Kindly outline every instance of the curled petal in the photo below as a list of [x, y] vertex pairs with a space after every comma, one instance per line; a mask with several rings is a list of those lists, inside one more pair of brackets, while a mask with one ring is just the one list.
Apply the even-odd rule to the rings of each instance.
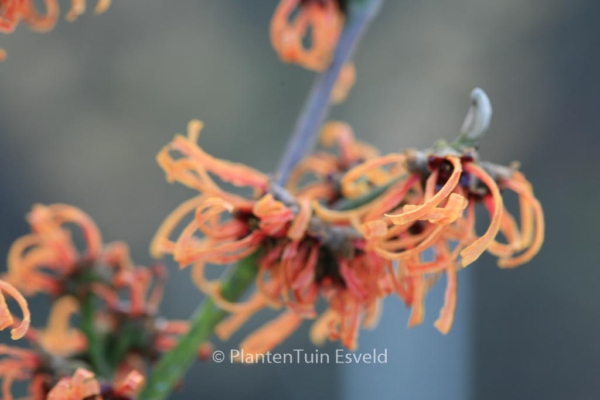
[[353, 270], [351, 269], [349, 264], [347, 260], [339, 260], [338, 262], [341, 276], [343, 277], [344, 281], [348, 288], [355, 297], [360, 299], [364, 299], [368, 294], [367, 292]]
[[59, 13], [58, 0], [44, 0], [45, 15], [38, 13], [34, 1], [22, 1], [22, 8], [21, 13], [23, 18], [32, 29], [39, 32], [46, 32], [52, 29], [56, 24]]
[[385, 213], [388, 212], [394, 208], [402, 201], [406, 199], [407, 195], [415, 186], [419, 182], [420, 178], [417, 174], [412, 174], [402, 181], [394, 185], [381, 196], [379, 197], [377, 201], [371, 203], [372, 207], [364, 216], [364, 220], [368, 221], [379, 218]]
[[[347, 172], [341, 180], [342, 193], [348, 198], [355, 197], [361, 192], [356, 187], [361, 185], [361, 180], [371, 172], [389, 164], [398, 164], [404, 166], [406, 159], [406, 154], [396, 154], [392, 153], [381, 157], [366, 161]], [[392, 175], [390, 179], [395, 178]]]
[[[253, 298], [243, 303], [234, 303], [225, 299], [222, 295], [219, 281], [207, 281], [204, 275], [205, 264], [202, 262], [196, 262], [192, 269], [192, 280], [199, 290], [211, 297], [216, 306], [228, 312], [236, 314], [243, 313], [248, 313], [252, 314], [262, 307], [262, 305], [257, 298]], [[260, 294], [259, 298], [263, 298], [262, 294]]]
[[289, 311], [282, 314], [275, 319], [264, 325], [245, 339], [240, 345], [240, 349], [247, 355], [258, 355], [266, 353], [278, 345], [295, 331], [301, 323], [302, 319], [294, 313]]
[[45, 351], [53, 355], [64, 357], [83, 350], [86, 346], [87, 342], [84, 335], [77, 329], [71, 328], [70, 323], [71, 316], [79, 312], [79, 303], [73, 296], [65, 296], [58, 299], [54, 304], [50, 313], [47, 328], [38, 335], [38, 341]]
[[100, 386], [93, 373], [79, 367], [71, 377], [62, 378], [58, 383], [48, 394], [47, 400], [81, 400], [90, 397], [96, 396], [100, 394]]
[[340, 321], [340, 315], [336, 312], [330, 309], [328, 309], [314, 322], [310, 330], [310, 338], [313, 343], [318, 346], [322, 346], [325, 342], [330, 335], [331, 337], [332, 327], [339, 325]]
[[295, 241], [301, 239], [304, 235], [308, 227], [312, 214], [312, 210], [310, 205], [310, 201], [306, 198], [302, 198], [299, 202], [300, 210], [289, 229], [287, 233], [287, 237], [291, 240]]
[[462, 259], [462, 266], [464, 267], [472, 263], [488, 248], [496, 236], [500, 228], [502, 213], [504, 208], [502, 198], [497, 184], [482, 168], [474, 164], [470, 163], [465, 166], [465, 170], [481, 180], [488, 188], [491, 194], [493, 201], [493, 212], [490, 224], [486, 233], [460, 252]]
[[71, 223], [76, 225], [82, 230], [87, 246], [87, 256], [94, 260], [99, 255], [102, 245], [102, 240], [100, 232], [97, 226], [89, 216], [78, 208], [64, 204], [53, 204], [48, 206], [36, 205], [28, 216], [28, 220], [32, 226], [33, 230], [43, 235], [53, 235], [63, 225]]
[[[462, 170], [462, 166], [459, 158], [450, 155], [447, 159], [453, 166], [453, 170], [448, 180], [442, 188], [430, 198], [426, 200], [423, 204], [416, 207], [409, 207], [405, 206], [405, 211], [400, 214], [385, 214], [395, 225], [401, 225], [409, 223], [422, 218], [430, 212], [434, 208], [450, 195], [458, 183]], [[428, 179], [427, 185], [430, 186], [436, 182], [438, 174], [434, 172]]]
[[215, 333], [220, 340], [225, 341], [229, 339], [240, 327], [258, 311], [266, 306], [266, 301], [264, 296], [260, 292], [254, 293], [248, 303], [248, 309], [233, 314], [218, 324], [215, 329]]
[[196, 210], [195, 219], [199, 230], [203, 232], [205, 236], [215, 239], [220, 239], [225, 240], [243, 235], [247, 232], [247, 228], [244, 224], [234, 220], [229, 223], [220, 223], [220, 215], [226, 212], [232, 214], [235, 210], [234, 205], [220, 198], [213, 197], [205, 200]]
[[11, 336], [14, 341], [23, 337], [29, 328], [31, 320], [31, 316], [26, 299], [22, 296], [20, 292], [10, 284], [4, 281], [0, 280], [0, 329], [4, 329], [13, 324], [13, 318], [7, 306], [4, 295], [7, 294], [15, 300], [16, 300], [23, 314], [23, 319], [17, 328], [11, 330]]
[[377, 325], [381, 317], [383, 309], [382, 301], [377, 300], [369, 304], [364, 321], [363, 322], [363, 326], [367, 329], [374, 329]]
[[[501, 259], [498, 261], [498, 265], [503, 268], [513, 268], [531, 260], [540, 250], [544, 240], [544, 236], [545, 224], [543, 211], [540, 202], [534, 197], [530, 188], [523, 184], [518, 182], [509, 180], [506, 184], [506, 186], [517, 193], [522, 201], [528, 203], [529, 206], [533, 211], [535, 223], [535, 229], [533, 232], [533, 238], [530, 246], [521, 254], [512, 258]], [[526, 231], [524, 226], [523, 235], [525, 237]], [[525, 219], [530, 216], [525, 215]]]
[[[71, 22], [75, 20], [86, 11], [86, 0], [71, 0], [71, 8], [67, 14], [66, 19]], [[111, 4], [111, 0], [98, 0], [98, 1], [94, 10], [94, 14], [101, 14], [107, 11]]]
[[182, 232], [175, 245], [173, 252], [174, 259], [180, 264], [180, 268], [184, 268], [191, 263], [198, 261], [202, 261], [223, 264], [238, 260], [251, 253], [257, 248], [264, 237], [263, 233], [259, 231], [255, 231], [240, 239], [235, 237], [228, 241], [201, 240], [194, 236], [198, 228], [197, 220], [193, 220]]
[[412, 256], [417, 255], [426, 250], [433, 245], [439, 240], [442, 235], [444, 231], [445, 226], [438, 226], [427, 234], [424, 240], [413, 248], [396, 253], [388, 251], [381, 247], [375, 247], [375, 252], [384, 258], [390, 260], [399, 260], [406, 259]]
[[450, 265], [446, 270], [447, 282], [444, 304], [439, 317], [435, 322], [434, 325], [441, 333], [446, 334], [450, 331], [453, 323], [457, 299], [456, 300], [457, 292], [457, 273], [454, 265]]
[[357, 349], [358, 332], [360, 325], [360, 320], [362, 308], [358, 302], [354, 301], [349, 301], [347, 305], [347, 309], [341, 323], [340, 330], [340, 338], [343, 345], [350, 350], [353, 351]]
[[94, 10], [94, 13], [97, 14], [101, 14], [107, 11], [111, 4], [111, 0], [99, 0]]
[[418, 180], [418, 175], [412, 175], [405, 180], [389, 187], [382, 195], [359, 207], [348, 210], [339, 210], [327, 209], [316, 200], [312, 200], [312, 206], [316, 215], [328, 222], [336, 223], [341, 222], [347, 222], [353, 219], [359, 220], [364, 217], [367, 221], [375, 216], [379, 217], [383, 212], [378, 211], [387, 210], [392, 207], [403, 199], [408, 191], [413, 187]]
[[379, 155], [376, 149], [368, 145], [356, 141], [352, 127], [348, 123], [337, 121], [330, 121], [325, 124], [322, 129], [320, 135], [320, 142], [322, 146], [329, 148], [337, 145], [340, 150], [342, 163], [347, 166], [351, 165], [362, 159], [368, 159]]
[[205, 201], [206, 197], [201, 195], [188, 200], [183, 203], [179, 206], [164, 220], [151, 241], [150, 250], [152, 257], [159, 258], [166, 253], [170, 253], [174, 251], [175, 243], [169, 239], [173, 231], [183, 218], [194, 210]]
[[280, 231], [286, 224], [294, 219], [294, 215], [291, 209], [287, 208], [283, 203], [274, 199], [271, 193], [267, 194], [257, 201], [253, 209], [253, 214], [260, 219], [259, 227], [261, 231], [268, 235], [273, 235]]
[[367, 240], [384, 236], [388, 231], [388, 226], [386, 222], [382, 220], [371, 221], [366, 223], [361, 226], [362, 232], [364, 236]]
[[[494, 240], [487, 249], [490, 253], [501, 258], [510, 258], [515, 252], [520, 250], [522, 242], [516, 222], [510, 213], [504, 208], [502, 214], [500, 226], [500, 232], [504, 235], [508, 242], [505, 244]], [[492, 199], [487, 196], [484, 200], [486, 206], [491, 215], [493, 212], [494, 208]]]
[[[270, 36], [273, 47], [279, 55], [280, 59], [285, 62], [296, 63], [308, 69], [322, 71], [330, 64], [333, 52], [342, 28], [343, 18], [336, 1], [314, 2], [302, 2], [298, 0], [282, 0], [276, 9], [271, 22]], [[310, 32], [310, 47], [304, 46], [304, 40]], [[292, 17], [297, 8], [297, 14]]]
[[424, 300], [426, 289], [424, 279], [422, 276], [417, 276], [412, 279], [413, 287], [412, 306], [410, 318], [409, 317], [408, 328], [413, 327], [422, 323], [424, 318]]
[[242, 164], [221, 160], [211, 156], [198, 147], [196, 143], [203, 125], [199, 120], [192, 120], [188, 126], [188, 138], [177, 134], [171, 144], [172, 149], [179, 151], [185, 156], [201, 165], [208, 171], [214, 174], [224, 181], [237, 186], [247, 186], [266, 189], [269, 181], [267, 176], [253, 169]]
[[82, 398], [93, 396], [99, 394], [99, 385], [95, 378], [94, 374], [91, 372], [81, 368], [78, 368], [75, 372], [71, 381], [72, 386]]
[[320, 178], [324, 178], [336, 174], [338, 171], [338, 161], [336, 157], [327, 153], [317, 152], [304, 158], [293, 168], [287, 180], [286, 185], [287, 190], [293, 193], [297, 191], [300, 184], [307, 174], [311, 173]]
[[[429, 221], [431, 223], [442, 225], [446, 225], [450, 224], [458, 219], [462, 212], [466, 207], [468, 203], [466, 199], [461, 194], [452, 193], [449, 198], [445, 207], [431, 209], [427, 214], [423, 215], [420, 219]], [[407, 212], [415, 210], [420, 206], [412, 205], [406, 205], [403, 210]]]

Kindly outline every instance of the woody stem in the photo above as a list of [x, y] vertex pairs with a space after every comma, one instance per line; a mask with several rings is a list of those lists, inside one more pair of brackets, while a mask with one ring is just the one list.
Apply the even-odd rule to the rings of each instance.
[[300, 114], [277, 169], [276, 183], [283, 186], [287, 179], [290, 172], [301, 159], [313, 150], [316, 145], [319, 129], [328, 115], [331, 107], [330, 96], [336, 82], [344, 64], [350, 60], [362, 36], [378, 12], [384, 0], [353, 0], [348, 6], [347, 21], [337, 46], [331, 66], [322, 74], [318, 75], [314, 82]]
[[[200, 345], [208, 340], [217, 324], [228, 314], [218, 307], [210, 298], [206, 298], [199, 306], [191, 318], [190, 323], [190, 330], [184, 335], [173, 349], [164, 355], [151, 371], [146, 385], [138, 398], [146, 400], [160, 400], [165, 399], [191, 366], [197, 357]], [[240, 298], [255, 280], [258, 270], [257, 264], [258, 252], [238, 261], [238, 263], [228, 276], [222, 279], [221, 294], [226, 300], [235, 301]]]

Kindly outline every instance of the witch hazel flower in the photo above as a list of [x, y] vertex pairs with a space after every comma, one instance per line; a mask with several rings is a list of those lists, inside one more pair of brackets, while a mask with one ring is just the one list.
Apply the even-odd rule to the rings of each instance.
[[3, 330], [14, 325], [15, 318], [9, 309], [6, 300], [6, 295], [12, 297], [18, 304], [21, 309], [23, 316], [23, 318], [17, 327], [11, 330], [11, 336], [13, 340], [21, 339], [26, 333], [29, 328], [31, 320], [31, 316], [26, 299], [23, 296], [15, 287], [6, 281], [0, 280], [0, 330]]
[[[3, 398], [11, 399], [11, 383], [16, 380], [30, 380], [29, 391], [32, 399], [82, 399], [94, 396], [99, 399], [133, 399], [143, 383], [143, 372], [164, 353], [172, 349], [182, 335], [189, 331], [189, 321], [166, 320], [158, 313], [167, 277], [165, 268], [159, 264], [149, 267], [136, 265], [131, 258], [128, 246], [121, 241], [104, 245], [98, 228], [92, 219], [80, 209], [64, 204], [35, 205], [27, 217], [33, 232], [17, 239], [9, 250], [7, 281], [0, 281], [0, 293], [15, 298], [23, 310], [23, 319], [19, 320], [8, 311], [4, 297], [0, 295], [0, 320], [2, 328], [18, 325], [13, 331], [13, 338], [25, 337], [31, 343], [32, 351], [5, 346], [1, 348], [0, 355], [8, 356], [0, 360], [0, 377], [3, 381]], [[29, 328], [31, 318], [24, 298], [13, 284], [29, 295], [46, 294], [54, 298], [46, 328]], [[204, 343], [197, 349], [199, 358], [205, 357], [210, 350], [210, 343]], [[79, 326], [73, 327], [73, 318], [78, 314]], [[108, 381], [109, 377], [114, 377], [113, 384]]]
[[[270, 33], [272, 45], [282, 61], [297, 64], [305, 68], [316, 71], [321, 71], [327, 68], [332, 60], [334, 51], [344, 24], [345, 16], [341, 2], [337, 0], [282, 0], [277, 7], [271, 21]], [[304, 44], [306, 40], [310, 42], [309, 46]]]
[[2, 345], [0, 349], [0, 355], [5, 357], [0, 359], [0, 377], [3, 381], [2, 390], [3, 399], [12, 399], [11, 386], [14, 381], [29, 380], [29, 393], [32, 399], [45, 399], [49, 386], [54, 381], [50, 372], [64, 367], [68, 368], [69, 363], [66, 359], [82, 353], [87, 347], [86, 337], [78, 329], [71, 327], [70, 320], [73, 315], [79, 312], [79, 304], [73, 297], [65, 296], [57, 300], [52, 307], [47, 325], [44, 329], [30, 328], [24, 337], [32, 344], [32, 350]]
[[[312, 202], [318, 199], [334, 200], [338, 197], [336, 180], [331, 178], [342, 173], [356, 164], [377, 156], [377, 152], [366, 144], [355, 141], [351, 128], [344, 123], [332, 123], [323, 130], [322, 141], [326, 147], [339, 146], [340, 156], [318, 153], [301, 162], [292, 174], [287, 189], [277, 186], [265, 175], [246, 166], [214, 158], [196, 145], [202, 125], [198, 120], [189, 123], [187, 136], [177, 135], [173, 141], [160, 152], [157, 158], [170, 181], [178, 181], [200, 192], [200, 196], [185, 202], [168, 217], [159, 229], [151, 245], [151, 252], [155, 257], [170, 253], [183, 269], [191, 265], [193, 282], [222, 309], [233, 314], [216, 327], [216, 333], [222, 339], [227, 339], [256, 312], [264, 308], [285, 309], [280, 316], [244, 340], [241, 345], [246, 353], [263, 353], [282, 341], [306, 319], [317, 319], [316, 302], [324, 296], [330, 307], [315, 323], [311, 336], [320, 343], [327, 339], [340, 340], [349, 348], [356, 349], [359, 326], [375, 326], [379, 313], [381, 299], [393, 292], [393, 281], [389, 273], [391, 262], [372, 253], [364, 253], [361, 236], [349, 226], [337, 226], [314, 216]], [[258, 252], [257, 291], [244, 303], [231, 303], [221, 296], [219, 281], [208, 281], [203, 274], [208, 263], [226, 265]], [[226, 192], [216, 184], [211, 175], [235, 186], [250, 188], [254, 195], [253, 200]], [[299, 184], [307, 173], [314, 173], [322, 179], [301, 188]], [[191, 214], [194, 218], [176, 235], [177, 226]]]
[[[383, 194], [361, 207], [349, 210], [334, 210], [314, 201], [315, 213], [325, 219], [350, 224], [365, 237], [365, 247], [383, 258], [395, 262], [394, 281], [398, 294], [413, 305], [409, 326], [421, 323], [424, 315], [423, 304], [424, 296], [432, 281], [436, 281], [442, 273], [447, 275], [447, 288], [445, 304], [435, 326], [445, 334], [451, 329], [456, 301], [456, 271], [472, 263], [486, 250], [499, 258], [498, 265], [503, 268], [513, 268], [529, 261], [540, 250], [544, 237], [544, 217], [540, 203], [535, 197], [531, 185], [515, 165], [507, 167], [481, 161], [473, 145], [486, 131], [492, 111], [484, 92], [477, 88], [472, 95], [473, 105], [458, 140], [452, 144], [440, 142], [426, 151], [409, 150], [372, 159], [350, 170], [340, 181], [341, 192], [350, 197], [376, 184], [371, 177], [388, 177]], [[500, 192], [504, 190], [514, 191], [520, 198], [520, 224], [506, 209]], [[481, 203], [490, 213], [490, 225], [480, 237], [475, 231], [475, 207]], [[497, 242], [498, 232], [504, 236], [506, 243]]]
[[[90, 217], [75, 207], [63, 204], [48, 205], [36, 205], [28, 215], [27, 219], [31, 226], [33, 232], [16, 240], [9, 250], [7, 280], [29, 296], [41, 293], [57, 295], [68, 289], [68, 280], [74, 277], [94, 263], [100, 254], [102, 246], [102, 240], [101, 235], [96, 225]], [[71, 236], [70, 224], [80, 229], [83, 235], [85, 247], [82, 251], [78, 250]]]
[[71, 376], [62, 378], [49, 392], [47, 398], [49, 400], [74, 400], [95, 399], [99, 400], [120, 399], [134, 399], [143, 385], [144, 381], [143, 376], [136, 371], [132, 371], [123, 379], [113, 385], [101, 385], [95, 377], [95, 373], [79, 367]]
[[[240, 346], [246, 354], [260, 354], [270, 350], [295, 331], [304, 319], [315, 320], [310, 336], [318, 345], [326, 340], [339, 340], [349, 349], [356, 349], [359, 328], [376, 326], [384, 297], [395, 293], [412, 309], [408, 326], [420, 324], [424, 317], [424, 299], [429, 289], [445, 274], [447, 284], [445, 301], [435, 327], [446, 334], [452, 326], [456, 304], [457, 272], [474, 261], [486, 250], [499, 257], [501, 267], [511, 268], [530, 260], [539, 250], [543, 241], [544, 222], [542, 209], [529, 184], [515, 167], [505, 167], [481, 161], [473, 145], [486, 130], [490, 115], [476, 115], [488, 99], [482, 91], [474, 91], [475, 111], [471, 110], [461, 136], [453, 145], [441, 142], [426, 151], [410, 150], [381, 156], [372, 146], [356, 141], [351, 128], [346, 123], [332, 122], [325, 125], [321, 137], [322, 147], [338, 149], [334, 152], [318, 151], [302, 160], [290, 174], [285, 188], [272, 184], [266, 175], [242, 165], [214, 158], [195, 144], [202, 126], [197, 120], [190, 123], [187, 137], [179, 135], [159, 153], [158, 160], [171, 181], [175, 180], [199, 191], [201, 196], [187, 201], [170, 215], [157, 232], [151, 248], [153, 255], [171, 254], [182, 268], [192, 266], [192, 277], [197, 286], [212, 298], [216, 305], [232, 315], [218, 325], [215, 332], [225, 341], [259, 310], [266, 308], [281, 309], [280, 315], [242, 341]], [[258, 274], [255, 290], [244, 303], [232, 303], [223, 298], [219, 281], [208, 281], [203, 274], [207, 264], [228, 264], [257, 253]], [[504, 208], [501, 190], [514, 190], [520, 197], [520, 223]], [[491, 223], [486, 231], [478, 237], [475, 231], [475, 207], [479, 203], [489, 210]], [[232, 185], [252, 188], [253, 200], [226, 192], [216, 184], [211, 175]], [[319, 315], [314, 307], [320, 298], [326, 299], [327, 310]], [[194, 218], [177, 234], [177, 226], [191, 213]], [[505, 244], [495, 239], [499, 232], [506, 238]]]
[[[334, 58], [334, 53], [346, 20], [346, 0], [281, 0], [275, 11], [271, 21], [270, 34], [272, 46], [279, 56], [280, 60], [286, 63], [292, 63], [313, 71], [322, 72], [330, 66]], [[354, 63], [350, 61], [344, 64], [336, 81], [330, 96], [331, 104], [339, 104], [345, 101], [356, 80], [356, 71]]]
[[[0, 0], [0, 32], [8, 34], [13, 32], [18, 24], [22, 22], [27, 25], [33, 30], [39, 32], [46, 32], [52, 30], [56, 24], [60, 13], [58, 0], [44, 0], [43, 5], [43, 12], [39, 11], [35, 0]], [[71, 6], [65, 17], [69, 21], [74, 21], [86, 11], [86, 0], [71, 0]], [[94, 12], [98, 14], [104, 13], [110, 6], [112, 0], [99, 0], [96, 5]], [[4, 50], [0, 49], [0, 61], [6, 57]]]

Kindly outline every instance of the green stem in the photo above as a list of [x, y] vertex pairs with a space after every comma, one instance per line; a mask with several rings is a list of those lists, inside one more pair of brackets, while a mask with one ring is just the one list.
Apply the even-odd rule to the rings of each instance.
[[[145, 388], [138, 398], [145, 400], [161, 400], [166, 398], [171, 392], [174, 387], [182, 378], [197, 357], [199, 346], [209, 339], [216, 325], [225, 317], [227, 313], [215, 305], [211, 299], [207, 297], [195, 312], [190, 321], [191, 330], [177, 343], [176, 347], [162, 357], [152, 370]], [[238, 300], [254, 281], [258, 271], [257, 262], [258, 252], [239, 262], [230, 275], [223, 279], [221, 289], [223, 297], [230, 301]]]
[[108, 350], [108, 362], [111, 368], [115, 369], [123, 359], [144, 333], [141, 327], [134, 324], [128, 321], [122, 321], [123, 326], [121, 328], [118, 332], [118, 336], [116, 340]]
[[109, 379], [112, 374], [104, 356], [104, 346], [103, 339], [95, 327], [95, 313], [96, 307], [95, 303], [96, 299], [94, 294], [89, 290], [85, 295], [81, 305], [81, 321], [80, 325], [81, 329], [86, 336], [88, 344], [87, 352], [91, 365], [97, 374], [105, 378]]

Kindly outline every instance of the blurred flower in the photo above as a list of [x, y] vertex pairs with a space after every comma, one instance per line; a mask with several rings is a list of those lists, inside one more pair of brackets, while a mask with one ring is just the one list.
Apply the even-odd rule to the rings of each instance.
[[322, 71], [328, 67], [332, 60], [334, 50], [336, 46], [344, 23], [345, 17], [342, 8], [343, 2], [336, 0], [281, 0], [272, 18], [270, 32], [272, 45], [282, 61], [297, 64], [305, 68], [317, 71]]
[[89, 397], [95, 397], [100, 394], [100, 386], [95, 378], [93, 373], [89, 371], [80, 368], [76, 370], [72, 377], [66, 377], [61, 379], [48, 394], [48, 400], [82, 400]]
[[[7, 280], [29, 296], [42, 292], [57, 295], [65, 290], [65, 279], [75, 274], [95, 261], [100, 254], [102, 243], [100, 232], [91, 218], [80, 210], [72, 206], [61, 204], [48, 205], [35, 205], [27, 218], [33, 232], [16, 240], [11, 247], [8, 256], [8, 271]], [[86, 247], [84, 252], [78, 251], [71, 237], [71, 231], [66, 228], [67, 225], [73, 225], [81, 229]]]
[[[59, 14], [59, 5], [58, 0], [44, 0], [44, 13], [39, 13], [37, 9], [35, 0], [0, 0], [0, 32], [7, 33], [12, 33], [17, 25], [22, 21], [29, 26], [32, 30], [40, 32], [47, 32], [55, 27]], [[71, 0], [71, 7], [66, 16], [67, 21], [74, 21], [77, 17], [85, 12], [86, 6], [86, 0]], [[94, 10], [96, 14], [100, 14], [106, 11], [111, 4], [111, 0], [99, 0]], [[0, 49], [0, 61], [5, 58], [6, 53]]]
[[53, 304], [48, 321], [47, 327], [43, 330], [32, 329], [27, 337], [32, 341], [37, 344], [47, 353], [55, 356], [66, 357], [84, 351], [87, 346], [87, 341], [85, 336], [81, 331], [70, 326], [70, 320], [73, 315], [79, 312], [79, 303], [73, 296], [65, 296], [56, 300]]
[[0, 279], [0, 330], [4, 330], [8, 327], [13, 325], [14, 321], [14, 317], [10, 311], [6, 302], [5, 295], [7, 294], [17, 301], [23, 314], [23, 319], [17, 328], [11, 330], [11, 336], [13, 340], [22, 338], [26, 333], [29, 328], [31, 320], [31, 317], [27, 302], [20, 292], [10, 284]]
[[[46, 329], [28, 329], [30, 318], [26, 301], [12, 285], [0, 280], [0, 319], [2, 329], [13, 324], [15, 319], [11, 315], [1, 294], [8, 294], [19, 302], [23, 310], [24, 317], [19, 327], [13, 330], [13, 339], [25, 335], [34, 349], [25, 351], [4, 347], [3, 353], [11, 357], [0, 361], [0, 377], [3, 381], [4, 398], [9, 398], [11, 382], [15, 380], [29, 380], [32, 399], [45, 399], [52, 387], [52, 398], [69, 399], [99, 395], [106, 399], [133, 398], [143, 379], [137, 371], [143, 371], [164, 352], [173, 348], [179, 337], [189, 330], [188, 321], [169, 321], [159, 316], [158, 311], [167, 277], [165, 268], [157, 264], [149, 268], [135, 265], [130, 257], [128, 245], [119, 241], [104, 246], [97, 226], [89, 216], [77, 208], [62, 204], [48, 205], [35, 205], [27, 218], [34, 232], [16, 240], [9, 251], [7, 279], [30, 295], [45, 293], [59, 297], [54, 300]], [[81, 366], [97, 368], [105, 376], [115, 376], [115, 385], [98, 386], [96, 378], [82, 369], [70, 378], [62, 378]], [[71, 327], [71, 317], [81, 310], [85, 310], [79, 321], [79, 328]], [[90, 330], [103, 338], [99, 344], [89, 335]], [[198, 357], [205, 356], [208, 347], [204, 346], [198, 349]], [[78, 227], [82, 236], [72, 234]]]
[[75, 372], [72, 377], [63, 377], [50, 391], [47, 398], [49, 400], [83, 400], [88, 398], [99, 399], [134, 399], [144, 382], [144, 377], [136, 371], [130, 372], [124, 379], [112, 386], [101, 386], [93, 373], [80, 367]]
[[[0, 377], [3, 381], [2, 386], [2, 399], [9, 400], [13, 399], [11, 389], [13, 381], [30, 380], [39, 371], [42, 364], [41, 358], [36, 351], [2, 345], [0, 345], [0, 355], [8, 357], [0, 359]], [[31, 381], [29, 393], [31, 396], [32, 400], [44, 400], [45, 396], [43, 388], [45, 381], [43, 374], [39, 374], [36, 379]]]
[[32, 400], [44, 400], [49, 389], [48, 385], [52, 383], [54, 373], [64, 368], [68, 368], [69, 364], [64, 358], [79, 354], [86, 349], [87, 343], [85, 336], [78, 330], [70, 326], [70, 318], [79, 308], [77, 301], [68, 295], [55, 301], [50, 314], [47, 327], [42, 330], [32, 328], [26, 333], [25, 338], [34, 345], [32, 350], [6, 346], [0, 346], [0, 354], [9, 357], [0, 360], [0, 377], [3, 381], [2, 392], [4, 399], [12, 399], [11, 388], [13, 380], [30, 380], [29, 391]]

